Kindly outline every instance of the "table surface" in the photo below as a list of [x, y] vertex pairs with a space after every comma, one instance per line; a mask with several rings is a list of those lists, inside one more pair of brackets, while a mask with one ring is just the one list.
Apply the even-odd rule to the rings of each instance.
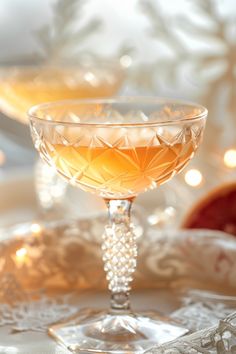
[[[4, 327], [0, 327], [0, 353], [4, 354], [66, 354], [71, 352], [69, 351], [58, 344], [45, 333], [39, 332], [26, 332], [11, 334], [11, 329], [8, 325]], [[167, 314], [173, 311], [177, 308], [179, 303], [174, 295], [170, 291], [162, 290], [154, 290], [138, 291], [136, 289], [132, 296], [132, 302], [134, 311], [143, 311], [152, 310]], [[109, 302], [108, 293], [98, 292], [99, 293], [86, 292], [79, 295], [79, 302], [82, 308], [85, 307], [108, 308]]]

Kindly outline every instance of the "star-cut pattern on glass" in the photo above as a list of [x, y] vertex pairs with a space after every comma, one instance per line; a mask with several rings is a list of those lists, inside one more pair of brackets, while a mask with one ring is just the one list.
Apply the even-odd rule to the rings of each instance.
[[118, 198], [136, 195], [165, 182], [182, 169], [193, 156], [202, 138], [203, 128], [201, 124], [197, 123], [176, 128], [174, 135], [172, 129], [168, 130], [168, 126], [163, 129], [135, 127], [127, 129], [119, 128], [115, 130], [109, 127], [100, 128], [79, 128], [77, 137], [73, 134], [71, 140], [66, 127], [64, 132], [62, 125], [59, 130], [49, 125], [45, 131], [40, 127], [34, 126], [35, 138], [35, 145], [44, 159], [56, 168], [58, 172], [72, 184], [80, 186], [84, 190], [96, 193], [107, 198]]

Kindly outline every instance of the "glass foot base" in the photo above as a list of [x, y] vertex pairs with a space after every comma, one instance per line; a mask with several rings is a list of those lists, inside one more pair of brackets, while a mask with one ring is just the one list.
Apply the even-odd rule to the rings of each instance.
[[65, 346], [74, 353], [86, 352], [99, 353], [123, 353], [121, 354], [141, 353], [149, 349], [153, 346], [159, 344], [169, 341], [186, 334], [188, 330], [169, 320], [150, 313], [144, 314], [134, 314], [130, 313], [124, 314], [116, 314], [103, 311], [98, 311], [84, 310], [79, 315], [70, 322], [52, 326], [49, 330], [50, 335]]

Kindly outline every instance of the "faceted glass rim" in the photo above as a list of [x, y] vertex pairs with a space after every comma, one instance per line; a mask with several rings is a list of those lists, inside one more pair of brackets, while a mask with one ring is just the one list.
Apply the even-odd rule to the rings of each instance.
[[[37, 121], [41, 123], [52, 125], [56, 125], [60, 124], [66, 126], [89, 127], [95, 127], [102, 128], [109, 127], [114, 128], [125, 127], [129, 128], [136, 127], [151, 127], [171, 125], [177, 125], [187, 123], [193, 123], [202, 119], [206, 119], [208, 111], [205, 107], [197, 103], [185, 100], [151, 96], [120, 96], [118, 97], [108, 98], [63, 100], [43, 103], [32, 106], [28, 111], [28, 115], [31, 121]], [[125, 123], [121, 122], [120, 123], [102, 122], [79, 122], [55, 120], [51, 120], [40, 117], [39, 112], [45, 111], [47, 114], [47, 110], [54, 107], [61, 107], [65, 109], [65, 106], [74, 105], [81, 105], [112, 104], [118, 104], [129, 105], [132, 110], [132, 104], [150, 104], [160, 106], [160, 105], [169, 104], [181, 107], [186, 107], [199, 110], [196, 114], [183, 113], [183, 118], [175, 119], [164, 119], [166, 120], [159, 119], [148, 122]], [[73, 113], [73, 110], [72, 112], [68, 110], [68, 112]], [[153, 113], [155, 113], [154, 109]]]

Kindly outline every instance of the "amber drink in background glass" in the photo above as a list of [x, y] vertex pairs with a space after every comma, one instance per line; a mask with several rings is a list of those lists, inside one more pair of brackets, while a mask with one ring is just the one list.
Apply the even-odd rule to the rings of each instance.
[[120, 87], [123, 79], [123, 73], [118, 63], [104, 63], [103, 65], [98, 63], [96, 66], [64, 65], [43, 65], [2, 67], [0, 71], [0, 108], [6, 115], [23, 123], [28, 124], [28, 119], [27, 112], [30, 107], [37, 104], [50, 101], [55, 101], [67, 99], [95, 98], [98, 97], [109, 97], [114, 95]]
[[[0, 110], [7, 116], [24, 124], [28, 124], [29, 120], [27, 114], [28, 109], [32, 106], [43, 102], [70, 99], [105, 97], [113, 96], [119, 89], [123, 81], [124, 73], [118, 61], [112, 61], [110, 62], [100, 62], [88, 64], [68, 65], [49, 65], [51, 64], [27, 66], [8, 66], [0, 68]], [[66, 185], [54, 172], [50, 167], [38, 161], [35, 168], [35, 183], [36, 193], [39, 203], [43, 210], [51, 210], [57, 212], [59, 206], [63, 201], [66, 190]]]

